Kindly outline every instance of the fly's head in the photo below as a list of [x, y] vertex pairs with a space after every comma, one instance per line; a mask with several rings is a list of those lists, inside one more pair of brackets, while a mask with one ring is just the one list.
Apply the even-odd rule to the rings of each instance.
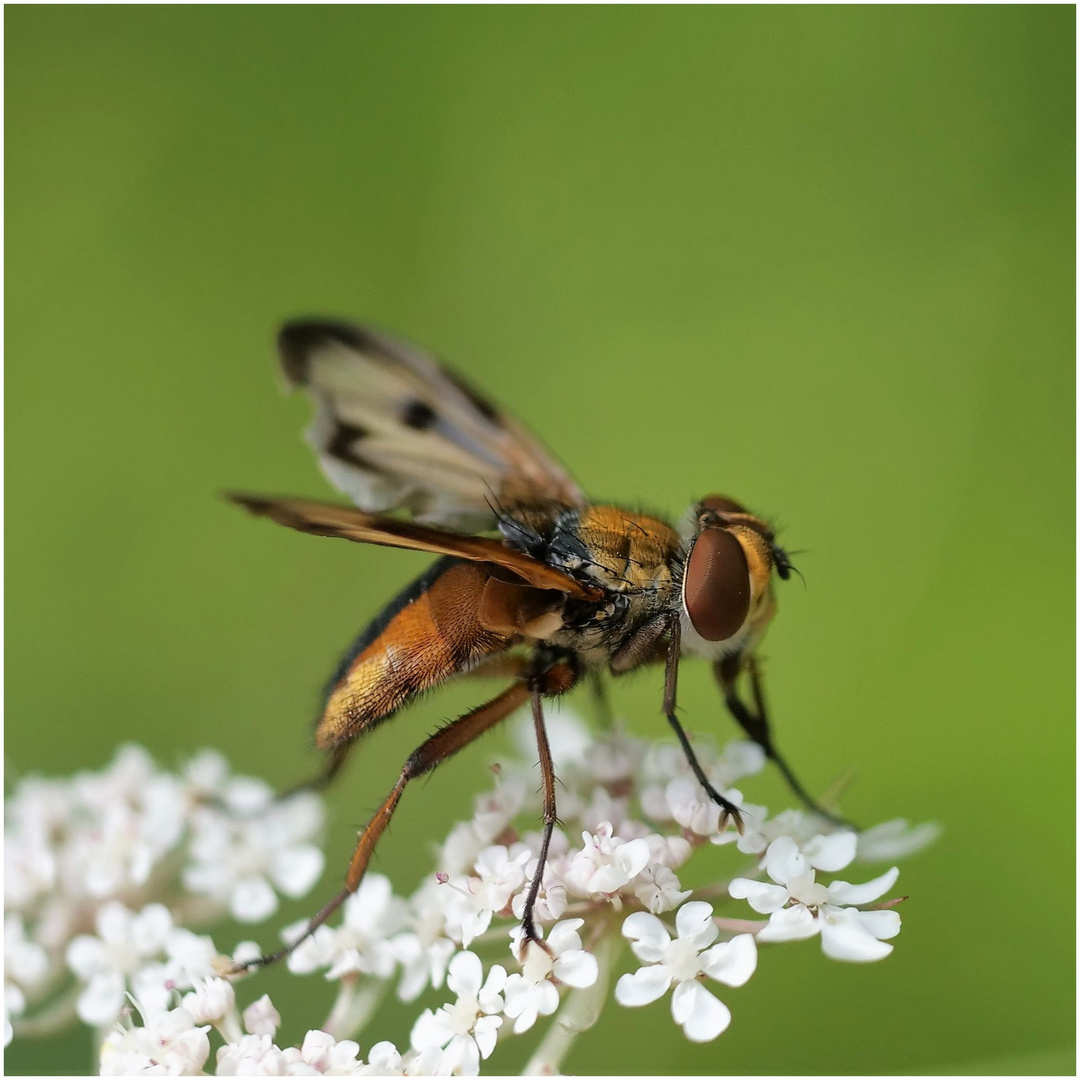
[[770, 582], [773, 571], [786, 581], [794, 570], [786, 552], [776, 542], [774, 532], [767, 522], [749, 512], [739, 503], [725, 496], [711, 495], [700, 500], [693, 509], [694, 525], [683, 572], [682, 598], [685, 616], [698, 636], [709, 643], [725, 642], [740, 635], [747, 625], [771, 612]]

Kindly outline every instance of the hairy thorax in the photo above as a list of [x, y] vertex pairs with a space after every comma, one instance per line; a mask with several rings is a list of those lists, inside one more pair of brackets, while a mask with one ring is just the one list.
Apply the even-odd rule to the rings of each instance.
[[519, 510], [501, 521], [500, 529], [508, 543], [581, 580], [602, 587], [605, 598], [597, 603], [568, 600], [563, 611], [563, 625], [545, 639], [551, 644], [575, 652], [587, 664], [604, 662], [618, 645], [657, 613], [670, 609], [677, 586], [676, 576], [682, 560], [682, 539], [670, 525], [657, 518], [609, 506], [591, 506], [579, 510], [565, 509], [554, 515]]

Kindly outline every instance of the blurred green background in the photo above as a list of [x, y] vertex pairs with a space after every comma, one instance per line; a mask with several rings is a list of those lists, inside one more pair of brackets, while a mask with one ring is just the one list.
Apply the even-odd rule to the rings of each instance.
[[[859, 770], [845, 808], [858, 821], [938, 819], [946, 829], [937, 847], [903, 865], [904, 930], [888, 962], [864, 968], [827, 962], [814, 942], [763, 951], [759, 976], [727, 997], [736, 1021], [717, 1043], [692, 1047], [672, 1024], [666, 1001], [636, 1012], [612, 1007], [564, 1064], [568, 1072], [716, 1073], [1074, 1072], [1074, 599], [1074, 11], [1072, 7], [361, 8], [357, 7], [8, 7], [7, 11], [7, 774], [104, 766], [119, 740], [139, 740], [170, 765], [201, 746], [219, 746], [237, 766], [284, 787], [315, 765], [308, 727], [319, 687], [350, 638], [425, 561], [407, 553], [324, 542], [254, 521], [220, 501], [221, 488], [329, 496], [301, 435], [307, 403], [281, 396], [270, 342], [283, 317], [322, 312], [374, 321], [431, 346], [538, 430], [593, 494], [679, 514], [694, 496], [720, 489], [779, 519], [809, 586], [786, 585], [767, 650], [773, 708], [786, 754], [818, 791], [850, 764]], [[331, 799], [328, 892], [365, 817], [422, 734], [477, 699], [470, 685], [435, 695], [366, 744]], [[499, 734], [408, 795], [378, 865], [406, 889], [429, 868], [429, 841], [470, 806]], [[331, 987], [274, 971], [260, 977], [298, 1037], [324, 1015]], [[83, 1034], [9, 1049], [7, 1073], [85, 1071], [90, 1040]], [[704, 665], [685, 665], [680, 692], [690, 728], [731, 735]], [[636, 730], [660, 732], [658, 679], [641, 676], [614, 691]], [[378, 1033], [404, 1044], [415, 1008], [385, 1007]], [[540, 1033], [503, 1046], [490, 1065], [515, 1072]], [[772, 775], [753, 787], [762, 802], [787, 799]], [[287, 907], [278, 925], [305, 913], [311, 902]]]

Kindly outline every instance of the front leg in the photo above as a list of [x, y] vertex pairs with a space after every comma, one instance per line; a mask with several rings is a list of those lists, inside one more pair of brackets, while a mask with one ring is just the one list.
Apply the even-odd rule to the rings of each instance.
[[663, 710], [668, 721], [674, 730], [694, 774], [712, 801], [722, 808], [717, 830], [722, 831], [730, 817], [740, 834], [744, 831], [741, 809], [718, 792], [708, 779], [696, 756], [686, 733], [676, 716], [676, 696], [681, 630], [679, 619], [674, 619], [671, 625], [666, 664]]
[[[855, 828], [851, 823], [823, 808], [803, 787], [774, 745], [764, 695], [763, 681], [755, 657], [733, 654], [714, 663], [713, 670], [722, 691], [728, 710], [750, 738], [761, 747], [769, 760], [775, 763], [791, 790], [807, 808], [837, 826]], [[748, 675], [755, 705], [754, 711], [738, 695], [737, 679], [744, 666]]]

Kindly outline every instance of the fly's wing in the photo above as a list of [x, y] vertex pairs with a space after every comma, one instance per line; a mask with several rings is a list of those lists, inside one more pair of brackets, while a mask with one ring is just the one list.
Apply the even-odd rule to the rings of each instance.
[[464, 530], [483, 530], [495, 524], [493, 504], [582, 505], [584, 495], [567, 473], [522, 426], [492, 405], [418, 347], [365, 326], [326, 320], [300, 320], [287, 323], [279, 333], [278, 346], [284, 371], [291, 385], [307, 388], [317, 408], [307, 435], [329, 480], [368, 513], [404, 508], [418, 520]]
[[499, 540], [486, 537], [460, 535], [404, 520], [371, 514], [348, 507], [308, 500], [239, 494], [230, 494], [229, 498], [251, 512], [303, 532], [386, 546], [409, 549], [496, 565], [512, 572], [516, 577], [537, 588], [557, 590], [583, 600], [597, 600], [601, 594], [597, 588], [578, 581], [567, 574], [524, 553], [507, 547]]

